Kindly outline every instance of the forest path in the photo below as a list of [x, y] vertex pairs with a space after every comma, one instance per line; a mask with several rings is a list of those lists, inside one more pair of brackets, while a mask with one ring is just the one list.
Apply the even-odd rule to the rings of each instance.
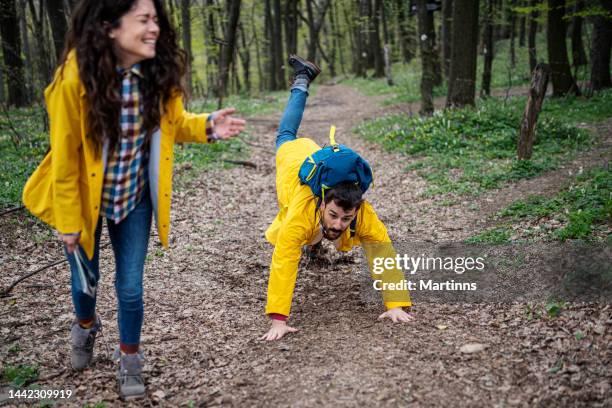
[[[243, 166], [209, 171], [174, 193], [171, 248], [162, 252], [156, 237], [152, 238], [145, 273], [145, 319], [142, 340], [147, 358], [146, 376], [149, 389], [148, 404], [174, 406], [195, 402], [195, 406], [225, 405], [246, 406], [407, 406], [489, 406], [498, 405], [589, 406], [606, 405], [611, 399], [610, 348], [610, 309], [592, 305], [574, 305], [557, 319], [526, 319], [524, 304], [415, 304], [413, 323], [402, 325], [376, 321], [383, 306], [364, 302], [360, 294], [363, 281], [356, 255], [333, 255], [325, 265], [313, 264], [300, 268], [290, 323], [301, 331], [278, 342], [267, 343], [257, 340], [270, 325], [264, 311], [268, 270], [272, 249], [262, 235], [276, 213], [274, 146], [275, 133], [281, 111], [250, 121], [252, 152], [249, 160], [258, 164], [258, 169]], [[308, 104], [299, 134], [313, 137], [319, 144], [326, 143], [330, 124], [337, 125], [336, 140], [355, 148], [374, 166], [375, 188], [366, 194], [394, 239], [448, 241], [462, 239], [478, 231], [500, 190], [483, 197], [462, 200], [450, 207], [419, 195], [427, 186], [420, 177], [403, 171], [409, 159], [354, 136], [350, 131], [362, 121], [393, 110], [416, 109], [418, 105], [384, 108], [377, 103], [383, 98], [364, 97], [348, 86], [322, 86]], [[67, 267], [57, 267], [17, 287], [11, 298], [3, 299], [1, 340], [3, 355], [19, 361], [27, 359], [40, 365], [41, 377], [57, 374], [53, 379], [37, 382], [45, 387], [77, 389], [76, 404], [105, 400], [118, 405], [112, 364], [108, 357], [118, 339], [111, 249], [102, 250], [98, 310], [105, 325], [93, 366], [81, 373], [70, 372], [67, 336], [72, 314]], [[4, 263], [10, 273], [2, 275], [2, 286], [45, 261], [44, 252], [62, 256], [57, 243], [32, 244], [32, 232], [21, 222], [0, 227], [23, 228], [27, 238], [2, 243], [2, 250], [18, 254]], [[466, 355], [458, 349], [467, 343], [485, 343], [486, 350]], [[573, 334], [579, 327], [589, 338], [578, 343]], [[6, 350], [16, 343], [22, 350], [15, 356]], [[562, 363], [555, 375], [548, 370]], [[105, 230], [102, 241], [109, 241]]]

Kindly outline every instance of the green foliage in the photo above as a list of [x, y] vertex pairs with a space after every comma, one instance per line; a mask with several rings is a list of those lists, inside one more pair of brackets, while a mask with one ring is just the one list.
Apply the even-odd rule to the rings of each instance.
[[585, 338], [586, 337], [584, 333], [582, 331], [578, 330], [574, 333], [575, 338], [579, 341]]
[[587, 119], [593, 121], [603, 120], [612, 110], [612, 91], [604, 91], [589, 99], [577, 98], [546, 100], [536, 130], [537, 134], [532, 160], [516, 161], [516, 143], [525, 102], [523, 97], [509, 98], [504, 104], [497, 99], [480, 100], [475, 109], [470, 108], [440, 111], [428, 118], [402, 114], [385, 116], [364, 123], [356, 129], [364, 138], [381, 143], [384, 148], [419, 157], [407, 169], [415, 171], [432, 184], [425, 194], [429, 196], [451, 192], [457, 194], [476, 194], [484, 190], [500, 187], [506, 182], [533, 177], [555, 168], [577, 151], [590, 145], [591, 137], [587, 131], [576, 126], [575, 121]]
[[48, 138], [44, 130], [44, 110], [40, 107], [31, 108], [13, 109], [0, 116], [0, 208], [6, 208], [20, 205], [22, 190], [26, 180], [42, 159], [49, 146]]
[[24, 386], [27, 382], [31, 382], [37, 379], [39, 374], [37, 365], [29, 365], [21, 364], [16, 366], [14, 365], [5, 365], [4, 370], [3, 376], [14, 388], [20, 388]]
[[549, 317], [554, 318], [558, 317], [561, 313], [567, 306], [568, 305], [564, 302], [552, 299], [553, 300], [549, 300], [545, 306], [545, 309]]
[[539, 219], [543, 217], [555, 218], [563, 222], [566, 226], [553, 232], [552, 238], [559, 240], [576, 239], [591, 240], [593, 230], [598, 225], [605, 225], [612, 221], [612, 172], [607, 169], [595, 168], [577, 176], [572, 185], [549, 198], [538, 195], [531, 196], [524, 200], [518, 200], [500, 211], [497, 215], [503, 217], [509, 217], [514, 220], [525, 219]]
[[506, 227], [497, 227], [488, 230], [476, 235], [469, 238], [465, 240], [466, 243], [471, 244], [490, 244], [495, 245], [507, 243], [509, 239], [511, 231]]

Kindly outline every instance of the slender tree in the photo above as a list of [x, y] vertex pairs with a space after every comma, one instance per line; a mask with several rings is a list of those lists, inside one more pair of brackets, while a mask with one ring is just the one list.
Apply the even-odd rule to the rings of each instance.
[[399, 34], [399, 40], [403, 61], [405, 63], [409, 63], [414, 56], [413, 47], [413, 37], [410, 32], [410, 26], [409, 13], [407, 12], [408, 2], [401, 0], [396, 0], [397, 18], [397, 22]]
[[23, 64], [21, 56], [21, 47], [19, 35], [19, 30], [14, 29], [19, 26], [19, 23], [15, 0], [0, 0], [0, 34], [2, 38], [2, 48], [5, 72], [3, 76], [7, 84], [8, 92], [8, 104], [16, 106], [25, 106], [27, 102], [25, 87]]
[[221, 48], [221, 52], [219, 68], [219, 97], [220, 95], [219, 105], [222, 105], [222, 97], [226, 95], [229, 70], [233, 60], [234, 51], [236, 46], [236, 35], [240, 14], [240, 10], [241, 0], [227, 0], [228, 21], [225, 32], [225, 43]]
[[417, 6], [418, 24], [422, 65], [421, 88], [421, 102], [420, 115], [432, 115], [434, 108], [433, 103], [434, 69], [433, 65], [434, 63], [433, 55], [434, 51], [433, 40], [431, 33], [433, 29], [433, 21], [431, 13], [427, 9], [427, 0], [418, 0], [416, 6]]
[[182, 44], [188, 60], [186, 80], [189, 93], [193, 92], [192, 75], [193, 56], [192, 52], [191, 35], [191, 17], [190, 12], [191, 0], [181, 0], [181, 26]]
[[574, 7], [574, 15], [572, 19], [571, 29], [572, 59], [572, 64], [575, 69], [579, 67], [587, 64], [586, 54], [582, 38], [582, 32], [583, 18], [578, 14], [584, 10], [585, 5], [583, 0], [578, 0]]
[[470, 0], [454, 0], [453, 11], [453, 31], [451, 49], [451, 63], [450, 76], [447, 99], [446, 103], [447, 107], [461, 107], [467, 105], [474, 105], [476, 72], [477, 51], [478, 37], [478, 22], [479, 2]]
[[530, 72], [533, 72], [537, 64], [536, 36], [538, 31], [538, 26], [537, 19], [539, 14], [535, 6], [537, 2], [536, 0], [530, 0], [529, 4], [531, 9], [529, 16], [528, 46]]
[[374, 0], [373, 8], [370, 1], [369, 28], [369, 47], [372, 51], [374, 58], [374, 77], [385, 77], [383, 49], [381, 42], [380, 29], [382, 1], [380, 0]]
[[563, 96], [570, 92], [580, 93], [579, 89], [572, 75], [568, 59], [565, 37], [566, 31], [566, 25], [564, 20], [565, 10], [565, 0], [548, 0], [549, 9], [548, 13], [547, 44], [549, 60], [551, 71], [553, 90], [553, 96]]
[[66, 13], [64, 7], [64, 0], [46, 0], [46, 6], [52, 34], [56, 59], [59, 60], [63, 52], [65, 36], [68, 28], [67, 25]]
[[297, 54], [298, 36], [298, 0], [286, 0], [286, 5], [284, 17], [284, 21], [285, 37], [287, 54]]
[[[610, 71], [610, 62], [612, 42], [612, 20], [601, 15], [593, 16], [593, 38], [591, 52], [591, 60], [592, 64], [591, 71], [591, 85], [594, 90], [599, 90], [612, 87]], [[610, 15], [612, 15], [612, 3], [608, 0], [601, 0], [599, 5]]]
[[442, 49], [443, 71], [445, 77], [448, 78], [450, 74], [451, 47], [452, 19], [452, 8], [453, 0], [443, 0], [442, 5], [442, 20], [441, 31]]
[[482, 77], [481, 97], [486, 97], [490, 96], [490, 91], [492, 72], [492, 63], [494, 56], [493, 27], [493, 23], [495, 12], [495, 0], [487, 0], [487, 10], [484, 21], [483, 42], [484, 66]]

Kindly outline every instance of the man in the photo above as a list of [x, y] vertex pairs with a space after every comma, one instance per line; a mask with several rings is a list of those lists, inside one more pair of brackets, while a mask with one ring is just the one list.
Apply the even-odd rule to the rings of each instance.
[[[306, 245], [313, 246], [321, 242], [323, 238], [333, 241], [336, 248], [341, 251], [348, 251], [354, 246], [366, 243], [390, 243], [386, 229], [368, 202], [363, 200], [360, 187], [351, 182], [339, 183], [326, 191], [320, 203], [308, 186], [300, 183], [298, 172], [305, 158], [321, 148], [309, 138], [297, 138], [297, 132], [302, 118], [310, 84], [320, 72], [318, 65], [297, 56], [291, 56], [288, 63], [294, 68], [294, 79], [289, 100], [279, 126], [276, 142], [277, 153], [276, 158], [277, 173], [276, 178], [277, 196], [280, 210], [266, 233], [266, 237], [275, 247], [271, 263], [266, 310], [271, 319], [271, 328], [261, 339], [270, 341], [280, 339], [286, 334], [298, 330], [287, 325], [302, 247]], [[412, 317], [402, 309], [411, 305], [407, 291], [403, 291], [402, 301], [384, 301], [387, 311], [379, 316], [380, 319], [388, 318], [395, 322], [408, 322]], [[348, 228], [356, 218], [356, 228], [354, 234]]]

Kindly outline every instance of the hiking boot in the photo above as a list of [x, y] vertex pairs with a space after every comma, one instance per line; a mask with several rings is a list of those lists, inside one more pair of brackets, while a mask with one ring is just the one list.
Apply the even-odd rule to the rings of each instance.
[[113, 359], [119, 363], [119, 368], [117, 372], [117, 376], [118, 390], [120, 395], [124, 400], [137, 399], [145, 396], [146, 390], [142, 374], [142, 368], [144, 364], [144, 358], [142, 350], [135, 354], [122, 354], [118, 348], [113, 355]]
[[96, 315], [95, 322], [91, 328], [85, 329], [80, 326], [76, 320], [72, 323], [70, 336], [71, 340], [72, 350], [71, 361], [73, 369], [78, 370], [82, 370], [90, 364], [93, 356], [93, 350], [97, 333], [102, 330], [101, 319]]
[[308, 83], [312, 82], [318, 75], [321, 71], [320, 67], [314, 63], [306, 60], [296, 55], [291, 54], [289, 58], [288, 62], [292, 67], [294, 71], [294, 80], [300, 75], [304, 75], [308, 79]]

